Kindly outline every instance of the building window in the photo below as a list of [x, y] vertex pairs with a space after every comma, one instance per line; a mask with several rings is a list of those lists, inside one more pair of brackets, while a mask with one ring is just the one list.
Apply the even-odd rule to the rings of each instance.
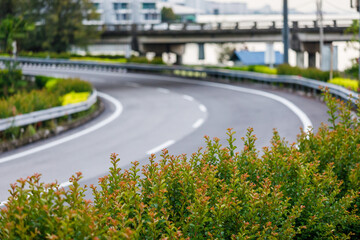
[[130, 14], [116, 14], [116, 20], [119, 21], [125, 21], [130, 20]]
[[97, 10], [99, 10], [100, 6], [100, 3], [93, 3], [93, 7]]
[[129, 8], [129, 4], [127, 3], [113, 3], [113, 6], [114, 10], [127, 9]]
[[148, 13], [144, 14], [144, 19], [147, 20], [157, 20], [158, 18], [158, 14], [153, 14]]
[[156, 4], [154, 3], [143, 3], [142, 6], [143, 9], [156, 9]]

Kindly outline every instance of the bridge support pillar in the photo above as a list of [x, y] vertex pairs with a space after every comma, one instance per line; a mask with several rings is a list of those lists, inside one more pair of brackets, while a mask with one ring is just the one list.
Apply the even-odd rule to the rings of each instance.
[[316, 68], [316, 52], [312, 53], [313, 52], [309, 52], [308, 55], [308, 59], [309, 67], [311, 67]]
[[182, 55], [178, 54], [176, 54], [176, 60], [175, 64], [178, 65], [182, 65], [183, 60], [182, 57], [183, 59]]
[[178, 45], [171, 45], [170, 47], [170, 51], [176, 54], [176, 60], [175, 64], [178, 65], [182, 65], [183, 61], [183, 57], [182, 57], [185, 52], [185, 46], [184, 44], [180, 44]]
[[296, 52], [296, 66], [302, 68], [306, 67], [304, 65], [304, 52]]

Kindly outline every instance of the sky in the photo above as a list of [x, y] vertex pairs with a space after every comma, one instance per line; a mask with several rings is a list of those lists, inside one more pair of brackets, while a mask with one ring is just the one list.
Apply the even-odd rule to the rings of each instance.
[[[350, 0], [323, 0], [323, 7], [324, 11], [329, 12], [334, 12], [346, 14], [352, 13], [356, 13], [355, 9], [350, 8]], [[248, 4], [248, 8], [259, 8], [265, 5], [269, 5], [275, 10], [281, 10], [282, 8], [283, 0], [213, 0], [220, 2], [244, 2]], [[314, 12], [316, 9], [316, 0], [288, 0], [289, 8], [294, 8], [299, 11], [304, 12]]]

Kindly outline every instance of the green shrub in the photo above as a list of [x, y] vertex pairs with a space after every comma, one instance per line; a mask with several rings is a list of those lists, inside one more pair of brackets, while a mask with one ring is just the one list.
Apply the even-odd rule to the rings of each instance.
[[48, 81], [46, 85], [45, 86], [49, 91], [58, 95], [58, 96], [62, 96], [68, 93], [75, 92], [92, 92], [93, 87], [92, 87], [91, 83], [74, 78], [75, 79], [57, 79], [51, 78], [53, 79], [48, 79]]
[[327, 81], [330, 83], [342, 86], [346, 88], [354, 91], [358, 91], [359, 87], [359, 81], [357, 80], [348, 79], [340, 78], [334, 78], [334, 79]]
[[260, 73], [271, 74], [277, 74], [277, 69], [271, 68], [266, 66], [258, 65], [252, 65], [248, 66], [241, 66], [225, 67], [225, 69], [233, 70], [244, 71], [256, 72]]
[[285, 64], [284, 64], [277, 66], [277, 71], [279, 75], [294, 75], [301, 76], [303, 70], [301, 68], [297, 67], [293, 67], [289, 65]]
[[92, 59], [90, 58], [103, 59], [112, 59], [114, 60], [125, 59], [125, 55], [107, 55], [103, 54], [97, 55], [87, 54], [83, 55], [66, 52], [61, 53], [51, 52], [31, 52], [21, 51], [18, 55], [22, 57], [46, 58], [61, 59], [81, 59], [86, 60], [86, 58]]
[[44, 76], [38, 75], [39, 76], [35, 76], [35, 82], [36, 86], [40, 89], [44, 88], [46, 84], [49, 80], [54, 79], [53, 77]]
[[115, 63], [127, 63], [127, 59], [125, 58], [108, 58], [93, 56], [82, 56], [80, 57], [71, 57], [70, 60], [88, 61], [108, 62]]
[[277, 69], [275, 69], [265, 66], [254, 66], [254, 72], [269, 74], [276, 75], [277, 73]]
[[[310, 68], [304, 69], [297, 67], [293, 67], [289, 65], [285, 64], [284, 64], [277, 66], [277, 74], [282, 75], [295, 75], [317, 80], [325, 82], [329, 80], [330, 72], [326, 71], [325, 72], [315, 68]], [[339, 72], [334, 71], [336, 72], [333, 73], [333, 77], [336, 78], [340, 76]]]
[[64, 59], [68, 59], [71, 57], [71, 53], [65, 53], [67, 52], [62, 53], [48, 52], [25, 52], [23, 51], [18, 54], [18, 55], [22, 57], [26, 57], [41, 58], [45, 58]]
[[234, 132], [229, 129], [227, 146], [222, 146], [219, 139], [206, 137], [206, 149], [201, 149], [190, 157], [184, 155], [172, 156], [165, 149], [158, 161], [152, 154], [148, 165], [143, 166], [140, 173], [139, 163], [135, 161], [129, 170], [118, 169], [119, 160], [116, 154], [111, 155], [112, 166], [107, 176], [99, 179], [99, 187], [91, 186], [94, 197], [93, 203], [85, 199], [85, 188], [80, 187], [81, 172], [70, 178], [71, 185], [67, 191], [55, 183], [47, 184], [41, 183], [39, 174], [18, 180], [16, 184], [11, 185], [9, 201], [0, 214], [0, 239], [21, 239], [25, 238], [42, 239], [240, 239], [360, 239], [359, 197], [360, 177], [360, 120], [351, 117], [351, 108], [326, 94], [325, 98], [329, 108], [330, 126], [323, 125], [318, 132], [300, 133], [296, 144], [288, 144], [275, 130], [270, 147], [264, 148], [261, 155], [255, 147], [256, 137], [250, 128], [243, 140], [243, 148], [238, 150], [235, 144]]
[[13, 94], [20, 90], [24, 89], [27, 85], [27, 82], [23, 80], [22, 70], [20, 69], [16, 63], [10, 62], [6, 64], [6, 68], [2, 70], [0, 70], [0, 90], [1, 88], [0, 96], [8, 96]]
[[162, 57], [155, 57], [148, 63], [152, 64], [161, 65], [165, 64], [163, 61]]
[[149, 63], [149, 60], [145, 57], [138, 57], [132, 56], [132, 57], [128, 59], [129, 64], [130, 63], [134, 63], [147, 64]]
[[55, 94], [50, 94], [45, 90], [32, 90], [30, 93], [22, 92], [16, 94], [8, 98], [0, 100], [0, 118], [5, 118], [21, 114], [29, 113], [35, 111], [43, 110], [49, 108], [62, 105], [59, 98], [59, 95]]
[[225, 69], [233, 70], [242, 71], [250, 71], [250, 66], [233, 66], [231, 67], [225, 67]]
[[[80, 93], [87, 92], [86, 96], [92, 92], [92, 86], [90, 83], [83, 81], [79, 79], [59, 79], [48, 77], [38, 76], [35, 81], [37, 86], [42, 86], [44, 89], [36, 90], [32, 90], [28, 92], [23, 91], [15, 94], [7, 98], [0, 99], [0, 118], [6, 118], [20, 114], [30, 113], [30, 112], [42, 110], [62, 105], [65, 95], [73, 92], [76, 93]], [[84, 98], [84, 94], [80, 94], [81, 98], [76, 96], [76, 99], [68, 99], [67, 103], [74, 103], [80, 99], [87, 100]]]
[[358, 79], [359, 75], [359, 65], [356, 60], [354, 60], [351, 67], [345, 70], [345, 73], [351, 77], [355, 79]]

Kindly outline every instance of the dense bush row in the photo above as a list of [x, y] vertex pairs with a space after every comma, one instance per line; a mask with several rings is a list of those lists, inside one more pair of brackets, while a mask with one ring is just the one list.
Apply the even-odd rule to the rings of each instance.
[[26, 88], [27, 84], [27, 82], [23, 80], [22, 75], [22, 70], [17, 68], [16, 64], [10, 63], [6, 63], [7, 67], [6, 69], [0, 69], [0, 97], [4, 97], [3, 96], [7, 97], [8, 96], [16, 93], [16, 91]]
[[334, 79], [327, 81], [330, 83], [345, 87], [346, 88], [354, 91], [358, 91], [359, 89], [359, 81], [357, 80], [350, 79], [338, 78], [334, 78]]
[[82, 57], [86, 58], [90, 58], [94, 57], [104, 59], [102, 58], [111, 59], [118, 59], [125, 58], [125, 56], [123, 55], [103, 55], [105, 54], [99, 55], [95, 55], [89, 54], [81, 55], [68, 52], [59, 53], [53, 52], [23, 52], [23, 51], [18, 54], [18, 55], [22, 57], [26, 57], [45, 58], [63, 59], [80, 58]]
[[351, 67], [345, 70], [345, 73], [349, 75], [351, 77], [355, 79], [358, 79], [359, 75], [359, 64], [355, 61], [354, 61]]
[[266, 66], [258, 65], [253, 65], [249, 66], [242, 66], [226, 67], [225, 69], [233, 70], [246, 71], [262, 73], [275, 75], [276, 73], [277, 75], [277, 69], [271, 68]]
[[[309, 68], [305, 69], [297, 67], [293, 67], [289, 65], [285, 64], [277, 66], [277, 74], [282, 75], [294, 75], [301, 76], [307, 78], [318, 80], [326, 82], [329, 80], [330, 73], [326, 71], [322, 71], [318, 69], [314, 68]], [[340, 77], [339, 72], [334, 72], [333, 75], [334, 78]]]
[[128, 59], [129, 64], [130, 63], [134, 63], [147, 64], [157, 64], [159, 65], [164, 64], [163, 59], [162, 61], [162, 57], [156, 57], [151, 60], [150, 60], [145, 57], [136, 57], [134, 56]]
[[[4, 98], [0, 98], [0, 118], [6, 118], [35, 111], [41, 110], [62, 105], [74, 103], [78, 103], [79, 96], [74, 96], [73, 93], [86, 93], [87, 97], [92, 90], [92, 86], [90, 83], [77, 79], [56, 79], [49, 77], [37, 76], [35, 82], [38, 87], [39, 88], [28, 91], [20, 91], [12, 96]], [[81, 94], [81, 99], [83, 99], [85, 94]], [[65, 97], [68, 93], [72, 96]]]
[[243, 139], [243, 148], [238, 150], [235, 144], [235, 133], [229, 129], [227, 146], [221, 146], [219, 139], [206, 137], [206, 148], [195, 153], [191, 156], [171, 156], [165, 149], [158, 160], [152, 155], [149, 163], [140, 170], [139, 163], [135, 162], [129, 170], [121, 170], [118, 166], [119, 160], [116, 154], [111, 155], [112, 166], [108, 175], [99, 179], [99, 187], [93, 187], [94, 202], [85, 199], [85, 189], [80, 186], [81, 172], [69, 179], [73, 183], [68, 190], [61, 188], [57, 183], [47, 184], [42, 183], [39, 174], [23, 179], [18, 180], [16, 184], [11, 185], [9, 202], [0, 214], [0, 239], [7, 239], [170, 239], [360, 239], [360, 229], [359, 206], [360, 202], [360, 120], [351, 117], [351, 112], [348, 106], [326, 95], [325, 99], [329, 108], [329, 126], [323, 124], [317, 132], [300, 133], [296, 144], [287, 144], [275, 130], [270, 147], [264, 148], [261, 153], [255, 148], [256, 138], [250, 128]]

